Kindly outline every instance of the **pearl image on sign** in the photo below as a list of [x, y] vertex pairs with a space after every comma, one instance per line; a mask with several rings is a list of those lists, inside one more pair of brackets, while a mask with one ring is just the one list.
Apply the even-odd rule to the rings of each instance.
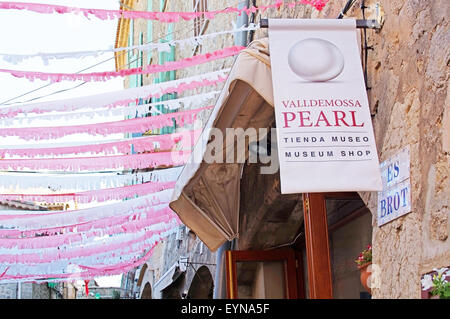
[[303, 79], [314, 82], [323, 82], [331, 80], [337, 77], [342, 71], [344, 67], [344, 59], [343, 55], [337, 46], [330, 42], [319, 38], [307, 38], [309, 39], [301, 40], [292, 46], [288, 54], [288, 62], [289, 66], [294, 73]]

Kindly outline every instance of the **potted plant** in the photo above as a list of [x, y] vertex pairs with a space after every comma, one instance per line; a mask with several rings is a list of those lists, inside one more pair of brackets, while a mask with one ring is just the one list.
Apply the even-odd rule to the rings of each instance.
[[366, 290], [371, 294], [370, 281], [371, 272], [372, 256], [372, 246], [369, 244], [365, 250], [363, 250], [355, 261], [355, 262], [358, 266], [358, 268], [360, 271], [360, 277], [361, 283]]
[[431, 299], [450, 299], [450, 283], [447, 279], [447, 277], [450, 277], [450, 270], [447, 268], [442, 268], [440, 269], [433, 269], [436, 273], [432, 275], [428, 274], [424, 275], [421, 281], [422, 285], [422, 290], [428, 290], [432, 296]]

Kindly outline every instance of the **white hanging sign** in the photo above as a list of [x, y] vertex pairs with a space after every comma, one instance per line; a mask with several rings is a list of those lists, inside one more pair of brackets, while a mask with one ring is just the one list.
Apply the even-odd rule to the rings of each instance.
[[356, 21], [352, 19], [269, 19], [269, 40], [274, 94], [278, 149], [280, 165], [281, 193], [328, 192], [351, 191], [381, 191], [381, 180], [378, 159], [357, 40]]

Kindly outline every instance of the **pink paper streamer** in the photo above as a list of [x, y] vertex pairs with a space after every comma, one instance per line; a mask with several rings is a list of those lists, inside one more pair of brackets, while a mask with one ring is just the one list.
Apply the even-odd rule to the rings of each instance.
[[[55, 13], [64, 14], [73, 13], [77, 14], [82, 13], [85, 17], [94, 16], [102, 20], [123, 18], [128, 19], [140, 19], [157, 20], [161, 22], [177, 22], [181, 19], [186, 20], [191, 20], [203, 16], [209, 19], [213, 19], [218, 14], [229, 13], [248, 14], [257, 12], [259, 10], [263, 12], [272, 8], [279, 8], [283, 5], [283, 1], [277, 0], [275, 4], [270, 4], [265, 6], [255, 7], [254, 6], [241, 8], [229, 7], [222, 10], [203, 12], [158, 12], [136, 11], [112, 10], [68, 7], [66, 6], [43, 4], [12, 2], [0, 2], [0, 9], [8, 9], [25, 10], [43, 14], [50, 14]], [[326, 4], [329, 0], [302, 0], [288, 4], [290, 7], [301, 4], [308, 4], [320, 11]]]
[[[79, 265], [78, 266], [86, 271], [79, 273], [60, 273], [46, 274], [24, 275], [4, 275], [8, 269], [7, 267], [4, 272], [2, 280], [12, 280], [16, 281], [19, 280], [23, 281], [25, 280], [30, 281], [34, 279], [59, 278], [59, 279], [70, 278], [86, 279], [104, 275], [111, 275], [123, 273], [144, 263], [151, 256], [153, 252], [153, 248], [159, 243], [157, 239], [152, 246], [143, 248], [148, 251], [143, 255], [140, 252], [133, 261], [129, 262], [119, 263], [112, 265], [99, 265], [95, 266]], [[181, 225], [181, 221], [175, 216], [175, 221], [177, 225]]]
[[121, 187], [89, 191], [76, 193], [56, 194], [0, 194], [0, 200], [12, 200], [37, 202], [56, 203], [72, 201], [76, 201], [78, 203], [89, 203], [93, 201], [102, 202], [113, 200], [119, 200], [128, 198], [132, 198], [136, 196], [142, 196], [174, 187], [175, 182], [149, 182], [151, 183], [140, 184]]
[[29, 265], [40, 265], [56, 261], [69, 260], [84, 257], [92, 257], [92, 260], [100, 261], [102, 257], [106, 259], [109, 257], [115, 257], [125, 255], [135, 254], [137, 255], [147, 248], [150, 240], [154, 239], [166, 230], [173, 228], [173, 225], [168, 224], [164, 227], [155, 231], [146, 231], [141, 235], [131, 239], [127, 239], [121, 242], [113, 242], [105, 244], [100, 241], [94, 246], [88, 246], [84, 247], [80, 246], [74, 246], [73, 249], [65, 250], [60, 250], [56, 247], [51, 250], [44, 250], [31, 253], [27, 252], [15, 254], [4, 254], [0, 255], [0, 263], [8, 265], [18, 265], [22, 266]]
[[98, 154], [103, 153], [108, 155], [112, 154], [121, 153], [126, 154], [131, 152], [131, 146], [136, 153], [158, 151], [170, 151], [178, 142], [181, 149], [190, 149], [201, 134], [199, 129], [194, 131], [187, 131], [179, 133], [166, 134], [142, 137], [135, 138], [114, 142], [103, 143], [74, 146], [69, 146], [45, 148], [0, 149], [0, 158], [8, 156], [30, 157], [45, 156], [58, 156], [70, 154], [80, 154], [87, 153]]
[[121, 155], [114, 156], [92, 157], [67, 158], [37, 159], [6, 159], [0, 160], [0, 170], [12, 170], [16, 171], [25, 169], [38, 170], [71, 171], [75, 172], [82, 171], [101, 171], [109, 169], [137, 169], [163, 167], [176, 166], [185, 164], [189, 158], [190, 151], [175, 151], [171, 152], [160, 152], [145, 154]]
[[107, 243], [106, 244], [101, 241], [99, 241], [97, 245], [84, 247], [76, 246], [72, 249], [66, 250], [60, 250], [57, 248], [49, 250], [36, 251], [35, 253], [11, 254], [0, 254], [0, 263], [9, 264], [36, 264], [47, 263], [59, 260], [68, 260], [80, 257], [88, 257], [97, 255], [111, 251], [121, 250], [123, 252], [130, 252], [130, 245], [140, 245], [138, 249], [139, 250], [145, 249], [145, 243], [140, 243], [150, 238], [156, 234], [162, 233], [165, 229], [163, 228], [156, 231], [148, 231], [139, 237], [121, 242]]
[[53, 73], [26, 71], [4, 69], [0, 69], [0, 73], [8, 73], [17, 78], [25, 78], [31, 81], [38, 79], [45, 81], [50, 80], [51, 83], [63, 81], [78, 81], [78, 80], [87, 82], [96, 81], [106, 81], [118, 77], [123, 77], [138, 74], [149, 74], [170, 71], [189, 67], [232, 56], [237, 54], [246, 47], [241, 46], [232, 46], [227, 48], [209, 53], [194, 56], [190, 58], [186, 58], [178, 61], [167, 62], [163, 65], [151, 64], [144, 68], [142, 67], [119, 70], [119, 71], [96, 72], [90, 73]]
[[[215, 86], [222, 82], [226, 81], [227, 76], [222, 76], [217, 72], [211, 72], [216, 75], [212, 79], [206, 78], [198, 80], [194, 77], [145, 86], [143, 87], [121, 90], [120, 93], [126, 93], [130, 98], [118, 99], [113, 102], [107, 101], [111, 99], [111, 93], [108, 93], [79, 98], [42, 103], [43, 102], [10, 107], [0, 108], [0, 118], [12, 118], [22, 113], [26, 114], [31, 113], [40, 114], [48, 112], [68, 112], [85, 108], [113, 108], [118, 106], [127, 105], [134, 102], [137, 98], [148, 99], [153, 97], [158, 98], [165, 94], [174, 93], [183, 93], [183, 92], [209, 86]], [[155, 88], [159, 88], [158, 93], [151, 93], [152, 89], [155, 92]], [[88, 103], [90, 99], [94, 102]]]
[[[59, 253], [63, 252], [70, 254], [77, 250], [81, 250], [83, 246], [87, 247], [87, 243], [92, 248], [94, 247], [100, 249], [103, 245], [105, 253], [108, 249], [108, 244], [117, 244], [112, 250], [117, 248], [118, 244], [135, 239], [138, 233], [143, 231], [144, 227], [149, 227], [154, 228], [146, 232], [163, 232], [169, 227], [170, 223], [174, 218], [172, 215], [161, 215], [141, 220], [128, 222], [123, 224], [123, 228], [128, 227], [130, 230], [126, 232], [122, 229], [122, 225], [117, 225], [101, 232], [97, 231], [84, 234], [67, 234], [61, 235], [19, 239], [0, 239], [1, 247], [5, 249], [10, 249], [12, 253], [2, 253], [0, 256], [0, 262], [6, 263], [11, 261], [12, 258], [20, 258], [26, 250], [26, 254], [33, 255], [37, 258], [43, 254]], [[105, 237], [98, 241], [93, 240], [99, 236], [113, 236], [118, 235], [124, 237]], [[85, 256], [101, 253], [101, 250], [95, 251], [92, 253], [87, 253]], [[125, 233], [134, 236], [124, 236]], [[40, 257], [39, 262], [45, 262]], [[20, 262], [25, 261], [28, 259], [21, 259]], [[66, 255], [61, 258], [68, 258]], [[13, 262], [19, 262], [17, 259]], [[38, 261], [36, 258], [34, 262]]]
[[6, 269], [0, 274], [0, 278], [4, 277], [6, 273], [10, 267], [6, 267]]
[[[27, 230], [5, 229], [0, 229], [0, 238], [16, 239], [40, 236], [53, 236], [62, 234], [79, 233], [88, 233], [90, 232], [101, 235], [102, 231], [125, 232], [121, 225], [129, 221], [138, 218], [138, 216], [151, 214], [157, 217], [161, 214], [166, 215], [167, 211], [163, 209], [161, 210], [156, 210], [152, 207], [143, 207], [135, 210], [135, 213], [122, 214], [122, 215], [96, 219], [86, 221], [79, 218], [72, 211], [73, 218], [68, 220], [64, 225], [53, 227], [47, 227], [37, 226], [36, 229]], [[21, 215], [13, 218], [29, 218], [30, 216]], [[153, 205], [164, 204], [169, 204], [154, 201]], [[48, 216], [39, 216], [41, 217], [46, 218]], [[53, 213], [54, 215], [59, 213]]]
[[5, 275], [9, 267], [5, 270], [5, 274], [0, 280], [7, 281], [7, 280], [17, 282], [17, 281], [28, 282], [38, 280], [42, 280], [55, 281], [55, 279], [63, 280], [68, 278], [75, 279], [91, 279], [95, 277], [119, 274], [125, 273], [130, 270], [146, 262], [153, 253], [153, 248], [157, 245], [159, 241], [157, 241], [151, 246], [145, 248], [149, 250], [142, 257], [136, 256], [135, 260], [131, 262], [127, 262], [110, 265], [100, 265], [96, 267], [90, 266], [78, 265], [81, 269], [85, 269], [86, 271], [75, 273], [76, 272], [70, 273], [65, 272], [63, 273], [42, 274], [24, 275]]
[[173, 120], [175, 120], [178, 125], [182, 127], [186, 124], [191, 124], [195, 121], [198, 114], [203, 111], [211, 109], [215, 106], [210, 106], [191, 110], [165, 114], [153, 116], [123, 120], [119, 121], [70, 126], [44, 127], [8, 128], [0, 128], [0, 136], [6, 137], [11, 136], [16, 136], [26, 140], [32, 140], [55, 139], [63, 137], [68, 135], [75, 134], [85, 133], [93, 135], [101, 135], [105, 136], [109, 134], [122, 133], [138, 133], [145, 132], [151, 129], [161, 128], [174, 125]]
[[[4, 235], [0, 236], [0, 247], [10, 249], [14, 248], [21, 249], [38, 249], [68, 245], [78, 242], [84, 241], [85, 242], [90, 238], [107, 234], [112, 235], [116, 234], [137, 232], [146, 226], [155, 225], [159, 223], [165, 223], [176, 216], [170, 208], [167, 206], [161, 209], [148, 208], [143, 212], [125, 216], [116, 216], [74, 226], [72, 225], [59, 228], [57, 233], [52, 229], [35, 230], [27, 234], [27, 238], [23, 235]], [[37, 237], [36, 234], [42, 234]]]

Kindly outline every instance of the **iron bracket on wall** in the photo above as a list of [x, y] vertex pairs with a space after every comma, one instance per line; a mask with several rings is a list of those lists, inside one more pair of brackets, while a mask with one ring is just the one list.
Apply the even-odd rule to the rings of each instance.
[[[356, 22], [356, 28], [369, 29], [380, 29], [381, 27], [380, 23], [377, 20], [373, 19], [367, 20], [361, 19], [357, 19]], [[269, 20], [267, 19], [260, 19], [260, 27], [263, 28], [268, 28], [269, 26]]]

